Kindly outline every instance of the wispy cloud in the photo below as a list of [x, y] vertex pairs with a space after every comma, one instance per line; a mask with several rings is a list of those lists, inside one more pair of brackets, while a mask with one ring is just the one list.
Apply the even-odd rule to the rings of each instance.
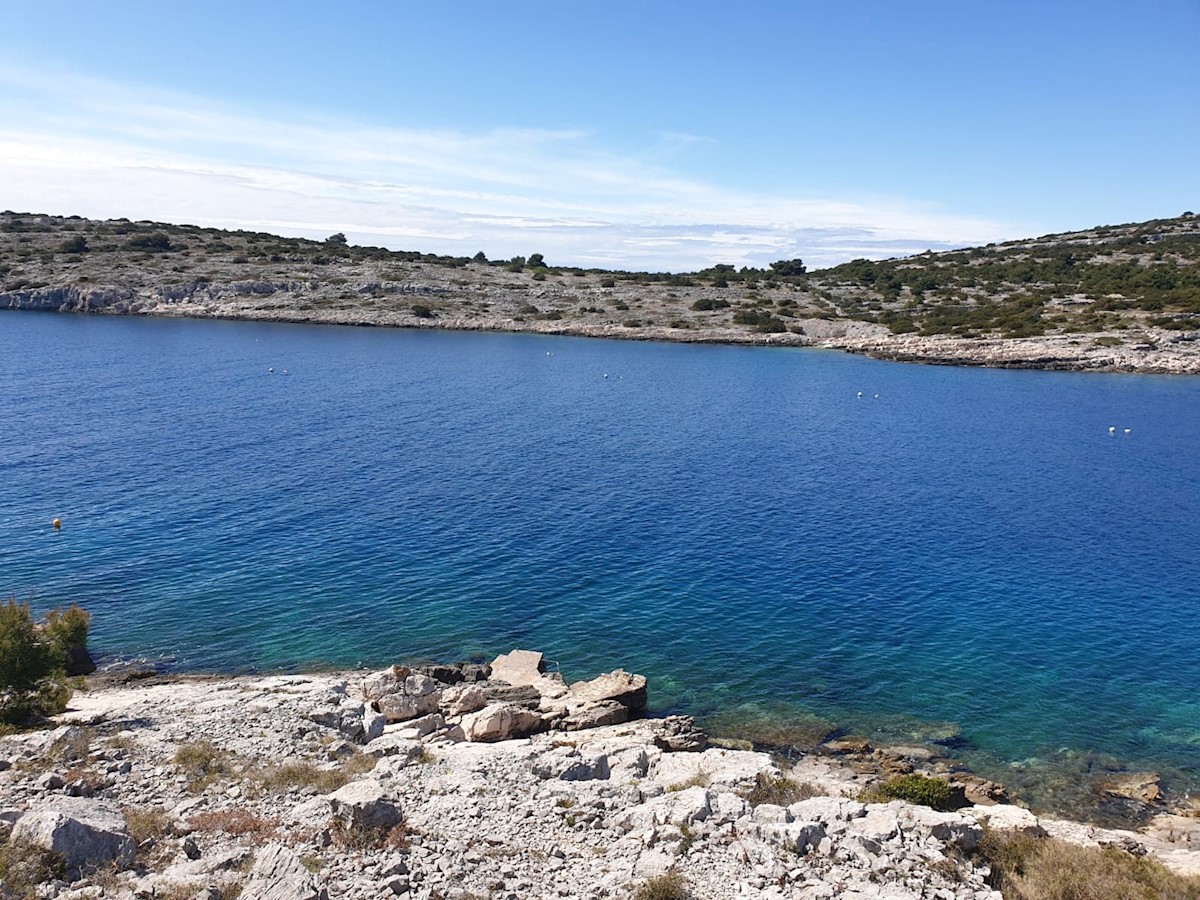
[[[758, 266], [779, 258], [802, 257], [814, 267], [858, 256], [881, 257], [995, 240], [1006, 235], [1002, 225], [900, 202], [855, 202], [734, 190], [687, 174], [653, 151], [636, 157], [607, 150], [599, 137], [582, 130], [503, 129], [477, 133], [385, 127], [297, 110], [278, 114], [235, 109], [205, 100], [70, 76], [46, 77], [12, 67], [0, 69], [0, 204], [9, 208], [250, 228], [319, 237], [342, 230], [355, 242], [467, 255], [482, 249], [493, 257], [542, 252], [552, 261], [652, 269], [688, 270], [718, 262]], [[651, 145], [706, 143], [704, 136], [666, 133], [648, 136]]]

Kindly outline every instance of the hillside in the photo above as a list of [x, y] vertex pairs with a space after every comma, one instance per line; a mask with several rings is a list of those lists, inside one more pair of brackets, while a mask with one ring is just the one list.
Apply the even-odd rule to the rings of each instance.
[[809, 274], [800, 260], [781, 260], [762, 270], [722, 265], [687, 274], [639, 273], [552, 266], [539, 255], [492, 262], [481, 252], [471, 259], [349, 245], [340, 234], [321, 241], [192, 226], [0, 212], [0, 308], [552, 333], [618, 338], [830, 347], [906, 361], [1012, 367], [1200, 374], [1200, 216], [1113, 226], [959, 251], [877, 262], [857, 261]]

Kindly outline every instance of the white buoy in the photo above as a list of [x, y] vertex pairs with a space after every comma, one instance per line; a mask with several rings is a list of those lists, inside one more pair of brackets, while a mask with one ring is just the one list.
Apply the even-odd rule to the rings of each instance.
[[875, 395], [874, 393], [874, 399], [878, 400], [880, 395], [876, 393]]
[[271, 367], [268, 369], [268, 373], [270, 374], [274, 374], [274, 370], [275, 371], [273, 367]]
[[1125, 434], [1130, 434], [1132, 430], [1131, 428], [1125, 428], [1124, 431]]
[[861, 399], [863, 397], [863, 393], [862, 391], [858, 391], [857, 393], [857, 397]]
[[603, 377], [604, 379], [608, 379], [609, 378], [609, 374], [608, 373], [604, 373]]
[[1115, 434], [1116, 428], [1115, 430], [1115, 426], [1110, 426], [1108, 430], [1110, 434]]

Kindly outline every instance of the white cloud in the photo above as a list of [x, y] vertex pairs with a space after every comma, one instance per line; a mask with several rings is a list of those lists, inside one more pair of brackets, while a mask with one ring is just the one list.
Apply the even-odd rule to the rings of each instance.
[[[833, 264], [858, 255], [877, 257], [998, 240], [1007, 235], [998, 224], [896, 202], [852, 202], [731, 190], [658, 163], [606, 151], [596, 137], [584, 131], [500, 130], [472, 134], [384, 127], [302, 113], [266, 115], [223, 107], [197, 98], [129, 88], [85, 78], [56, 77], [50, 82], [22, 70], [0, 69], [0, 205], [20, 210], [243, 227], [317, 237], [341, 230], [355, 242], [442, 253], [471, 254], [480, 249], [495, 258], [538, 251], [554, 262], [686, 271], [719, 262], [760, 266], [774, 259], [802, 257], [812, 266]], [[679, 146], [709, 140], [698, 136], [665, 133], [654, 139]]]

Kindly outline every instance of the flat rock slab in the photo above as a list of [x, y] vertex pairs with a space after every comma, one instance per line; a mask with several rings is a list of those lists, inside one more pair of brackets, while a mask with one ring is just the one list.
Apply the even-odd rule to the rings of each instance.
[[542, 674], [541, 666], [543, 657], [541, 652], [515, 649], [508, 654], [498, 656], [490, 665], [492, 680], [500, 680], [514, 686], [532, 685], [539, 680]]

